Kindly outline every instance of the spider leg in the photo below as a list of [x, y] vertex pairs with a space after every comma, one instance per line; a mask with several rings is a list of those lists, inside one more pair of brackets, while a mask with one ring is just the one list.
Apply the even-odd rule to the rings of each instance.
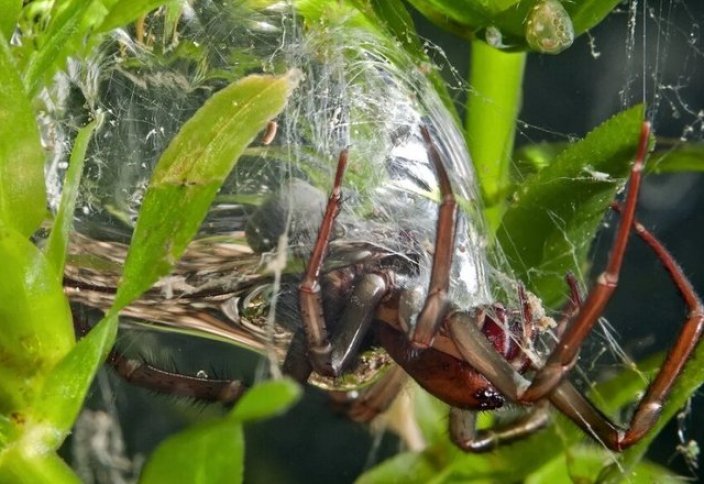
[[247, 389], [243, 383], [237, 380], [212, 379], [205, 377], [186, 375], [164, 370], [133, 358], [129, 358], [113, 348], [109, 354], [107, 362], [124, 380], [131, 384], [161, 393], [191, 398], [209, 402], [217, 402], [227, 405], [231, 405], [241, 397]]
[[379, 303], [386, 294], [389, 287], [385, 277], [380, 274], [370, 273], [363, 276], [355, 286], [351, 295], [348, 300], [332, 337], [331, 344], [330, 363], [335, 374], [339, 374], [347, 363], [354, 357], [373, 320], [374, 313]]
[[476, 411], [454, 408], [450, 408], [449, 432], [451, 440], [464, 451], [477, 453], [490, 451], [501, 445], [513, 442], [527, 437], [548, 425], [550, 419], [548, 402], [540, 402], [523, 417], [512, 422], [505, 426], [483, 430], [476, 430]]
[[323, 312], [320, 282], [320, 273], [330, 240], [333, 225], [340, 209], [342, 177], [347, 163], [347, 151], [343, 150], [340, 155], [334, 183], [313, 251], [306, 270], [304, 278], [299, 287], [299, 305], [307, 342], [307, 347], [311, 366], [318, 374], [332, 376], [339, 375], [345, 365], [355, 354], [370, 326], [376, 307], [387, 292], [389, 285], [386, 277], [382, 274], [371, 273], [364, 275], [355, 286], [336, 327], [337, 330], [330, 340]]
[[[161, 369], [139, 360], [128, 357], [116, 349], [111, 349], [106, 362], [128, 383], [161, 393], [192, 398], [210, 402], [217, 402], [227, 405], [234, 404], [248, 388], [239, 380], [212, 379], [205, 377], [185, 375]], [[79, 318], [75, 318], [74, 326], [79, 336], [84, 336], [91, 329]]]
[[[689, 310], [687, 318], [680, 332], [674, 345], [668, 352], [664, 363], [639, 403], [633, 416], [628, 430], [620, 443], [624, 447], [630, 445], [641, 438], [655, 423], [660, 413], [663, 403], [676, 379], [699, 342], [704, 331], [704, 305], [681, 268], [660, 241], [641, 224], [636, 219], [633, 223], [633, 229], [636, 233], [652, 250], [669, 275]], [[615, 206], [616, 211], [620, 212], [620, 206]]]
[[411, 342], [418, 347], [426, 348], [430, 346], [442, 321], [447, 309], [447, 294], [449, 286], [452, 256], [454, 248], [455, 229], [458, 207], [453, 194], [450, 181], [444, 168], [439, 154], [426, 127], [421, 125], [421, 132], [427, 147], [428, 155], [436, 169], [442, 200], [438, 214], [435, 245], [428, 294], [424, 305], [418, 316]]
[[347, 149], [340, 153], [335, 179], [326, 209], [310, 259], [303, 280], [299, 286], [299, 304], [302, 320], [306, 335], [308, 352], [311, 364], [315, 371], [323, 375], [333, 375], [331, 364], [331, 345], [328, 337], [326, 323], [324, 318], [320, 284], [319, 280], [324, 258], [327, 252], [334, 222], [341, 206], [341, 184], [348, 157]]
[[353, 396], [350, 396], [350, 392], [341, 392], [331, 395], [333, 399], [344, 406], [345, 412], [349, 418], [357, 422], [365, 423], [369, 422], [389, 408], [407, 382], [408, 377], [404, 370], [399, 366], [394, 364], [376, 381]]
[[[520, 388], [528, 387], [529, 381], [521, 375], [497, 352], [471, 319], [465, 313], [453, 313], [446, 323], [457, 348], [464, 359], [481, 373], [503, 394], [511, 400], [516, 401]], [[624, 432], [615, 425], [574, 388], [569, 381], [562, 381], [545, 397], [553, 405], [588, 433], [600, 440], [611, 449], [618, 449]], [[525, 432], [522, 436], [529, 434]], [[461, 447], [466, 448], [458, 442]]]
[[641, 179], [647, 153], [650, 133], [650, 123], [643, 122], [635, 161], [631, 170], [630, 179], [623, 212], [605, 271], [600, 274], [595, 285], [589, 293], [574, 319], [567, 327], [543, 367], [536, 374], [530, 386], [520, 393], [519, 401], [526, 403], [541, 399], [557, 386], [565, 375], [575, 364], [580, 346], [598, 320], [616, 288], [631, 229], [633, 224]]
[[[633, 220], [633, 230], [649, 246], [668, 273], [689, 309], [689, 313], [673, 347], [669, 350], [664, 363], [638, 404], [627, 429], [623, 431], [618, 429], [575, 389], [565, 381], [550, 396], [550, 401], [582, 428], [593, 434], [611, 448], [621, 450], [632, 445], [641, 439], [655, 424], [660, 414], [664, 402], [676, 379], [699, 342], [704, 331], [704, 305], [697, 295], [688, 279], [671, 255], [655, 236], [636, 220]], [[620, 205], [613, 205], [614, 211], [621, 212]]]
[[[615, 425], [567, 381], [559, 382], [545, 397], [576, 424], [612, 449], [621, 451], [639, 441], [655, 424], [671, 387], [704, 333], [704, 305], [681, 269], [667, 250], [655, 237], [635, 219], [631, 225], [637, 235], [649, 246], [668, 273], [689, 309], [689, 313], [673, 347], [669, 350], [664, 364], [640, 401], [627, 428], [622, 429]], [[467, 315], [463, 313], [453, 313], [446, 321], [457, 348], [465, 360], [483, 374], [500, 391], [511, 400], [517, 399], [521, 389], [529, 383], [508, 364], [494, 349]], [[620, 207], [616, 205], [615, 210], [620, 212]]]

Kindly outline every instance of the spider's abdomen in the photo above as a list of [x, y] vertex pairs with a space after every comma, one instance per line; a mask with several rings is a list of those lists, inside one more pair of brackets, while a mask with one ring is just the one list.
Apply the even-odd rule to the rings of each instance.
[[447, 404], [457, 408], [481, 410], [489, 410], [499, 408], [504, 404], [505, 398], [490, 384], [486, 378], [465, 362], [440, 351], [430, 348], [419, 351], [411, 345], [406, 334], [396, 330], [386, 324], [378, 324], [378, 335], [382, 344], [390, 356], [420, 385], [427, 391]]

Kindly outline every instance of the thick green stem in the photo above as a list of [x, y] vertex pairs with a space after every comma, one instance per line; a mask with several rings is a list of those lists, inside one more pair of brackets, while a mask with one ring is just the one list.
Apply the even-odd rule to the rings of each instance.
[[471, 46], [470, 73], [470, 91], [468, 97], [465, 129], [467, 142], [477, 174], [485, 206], [485, 215], [492, 234], [498, 229], [505, 207], [504, 200], [510, 185], [510, 163], [513, 150], [516, 122], [522, 99], [522, 83], [526, 56], [525, 53], [506, 53], [491, 47], [479, 40], [473, 40]]

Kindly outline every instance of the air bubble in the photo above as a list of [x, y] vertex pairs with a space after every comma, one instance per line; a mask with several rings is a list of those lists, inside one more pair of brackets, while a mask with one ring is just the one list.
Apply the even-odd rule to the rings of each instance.
[[503, 37], [501, 31], [497, 27], [493, 26], [486, 27], [485, 35], [485, 39], [486, 43], [493, 47], [498, 48], [506, 47], [503, 43]]
[[528, 14], [525, 25], [525, 35], [528, 45], [537, 52], [548, 54], [558, 54], [572, 45], [574, 38], [574, 29], [570, 16], [558, 0], [544, 0], [537, 3]]

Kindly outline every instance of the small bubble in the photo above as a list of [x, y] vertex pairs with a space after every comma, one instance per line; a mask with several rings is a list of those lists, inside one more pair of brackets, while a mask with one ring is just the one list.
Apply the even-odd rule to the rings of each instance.
[[197, 377], [200, 378], [204, 379], [208, 379], [209, 377], [206, 371], [202, 370], [199, 370], [196, 374]]
[[486, 28], [485, 35], [485, 40], [489, 45], [493, 47], [498, 48], [504, 47], [502, 34], [498, 28], [494, 26], [490, 26]]
[[548, 54], [558, 54], [572, 45], [574, 38], [574, 28], [570, 16], [558, 0], [544, 0], [537, 3], [530, 12], [526, 21], [525, 35], [528, 45], [537, 52]]

